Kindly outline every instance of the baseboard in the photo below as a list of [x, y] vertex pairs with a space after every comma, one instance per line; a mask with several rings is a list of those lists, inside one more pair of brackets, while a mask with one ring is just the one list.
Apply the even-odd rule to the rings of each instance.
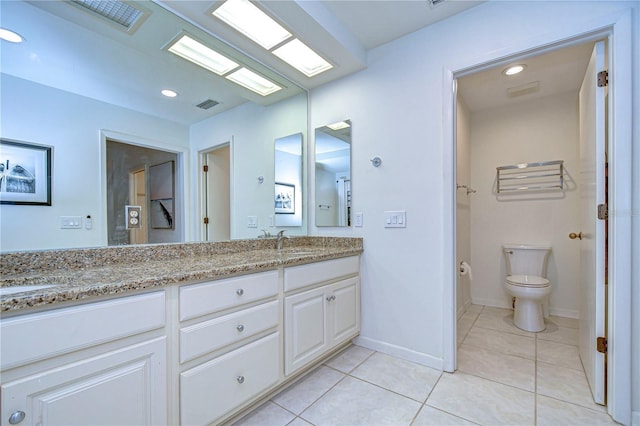
[[485, 306], [501, 308], [510, 309], [512, 308], [511, 304], [505, 300], [501, 299], [500, 300], [480, 298], [472, 298], [472, 303], [476, 305], [481, 305]]
[[420, 364], [442, 371], [444, 363], [442, 359], [438, 358], [402, 347], [377, 340], [361, 336], [357, 336], [353, 341], [354, 344], [373, 350], [406, 360]]
[[562, 317], [575, 319], [579, 319], [579, 312], [574, 310], [560, 309], [555, 308], [551, 307], [550, 310], [550, 315]]

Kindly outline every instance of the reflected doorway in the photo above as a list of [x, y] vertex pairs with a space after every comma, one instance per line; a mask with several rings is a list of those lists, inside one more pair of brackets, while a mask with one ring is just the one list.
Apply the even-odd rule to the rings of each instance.
[[204, 236], [206, 241], [222, 241], [230, 239], [230, 216], [231, 202], [230, 179], [231, 168], [230, 153], [230, 145], [226, 144], [209, 151], [202, 152], [202, 159], [204, 178], [203, 204], [204, 206]]

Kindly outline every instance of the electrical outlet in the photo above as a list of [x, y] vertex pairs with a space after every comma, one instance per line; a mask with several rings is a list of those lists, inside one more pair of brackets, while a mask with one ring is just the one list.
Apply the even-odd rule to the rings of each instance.
[[137, 229], [141, 228], [142, 224], [142, 206], [134, 206], [128, 205], [125, 206], [126, 224], [126, 229]]

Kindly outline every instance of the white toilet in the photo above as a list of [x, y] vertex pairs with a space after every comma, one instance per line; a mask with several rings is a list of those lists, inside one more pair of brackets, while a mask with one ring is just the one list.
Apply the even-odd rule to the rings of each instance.
[[503, 251], [505, 256], [507, 277], [505, 283], [505, 289], [515, 299], [514, 324], [520, 329], [531, 332], [538, 332], [545, 329], [543, 305], [551, 293], [551, 286], [546, 277], [548, 258], [551, 251], [551, 246], [515, 244], [504, 244]]

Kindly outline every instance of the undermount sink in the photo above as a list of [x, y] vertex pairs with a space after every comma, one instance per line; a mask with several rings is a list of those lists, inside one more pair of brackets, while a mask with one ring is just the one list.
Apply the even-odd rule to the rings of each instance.
[[39, 290], [47, 288], [53, 287], [53, 285], [22, 285], [18, 286], [14, 286], [0, 287], [0, 296], [10, 295], [23, 292]]

